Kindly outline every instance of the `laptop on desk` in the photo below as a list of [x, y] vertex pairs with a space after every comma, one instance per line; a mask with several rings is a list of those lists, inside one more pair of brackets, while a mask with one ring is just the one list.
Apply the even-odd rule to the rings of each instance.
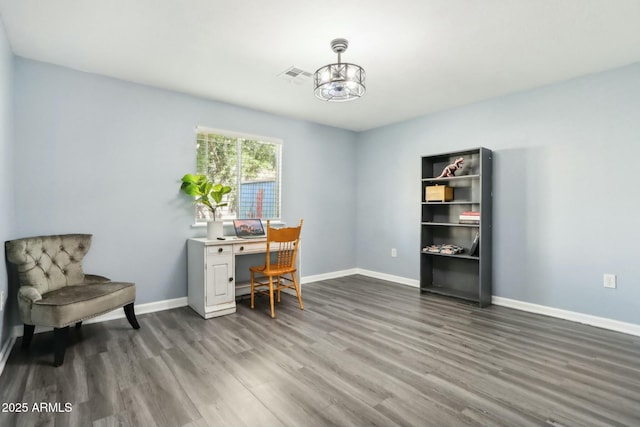
[[239, 238], [246, 239], [250, 239], [265, 238], [266, 236], [262, 223], [261, 219], [234, 219], [233, 223], [236, 235]]

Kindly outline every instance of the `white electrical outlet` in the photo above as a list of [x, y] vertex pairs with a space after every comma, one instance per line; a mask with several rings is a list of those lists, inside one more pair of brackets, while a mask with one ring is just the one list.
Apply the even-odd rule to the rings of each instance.
[[0, 291], [0, 311], [3, 311], [4, 307], [5, 292], [4, 291]]
[[397, 250], [396, 248], [392, 248], [391, 251], [391, 257], [397, 257]]
[[616, 275], [614, 274], [604, 274], [603, 279], [603, 286], [606, 288], [615, 288], [617, 287], [616, 280]]

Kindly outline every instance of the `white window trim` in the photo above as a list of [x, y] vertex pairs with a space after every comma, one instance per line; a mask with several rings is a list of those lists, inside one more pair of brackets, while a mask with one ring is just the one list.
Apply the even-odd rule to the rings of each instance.
[[[194, 132], [197, 136], [198, 133], [208, 133], [243, 139], [254, 140], [275, 144], [280, 146], [278, 164], [278, 186], [279, 184], [278, 193], [279, 218], [271, 219], [271, 223], [278, 225], [287, 225], [283, 222], [282, 205], [282, 149], [284, 144], [282, 139], [253, 134], [203, 126], [196, 126]], [[194, 228], [202, 228], [207, 226], [207, 222], [194, 222], [191, 227]], [[233, 220], [223, 220], [223, 226], [231, 225]], [[266, 219], [262, 222], [266, 224]]]
[[283, 140], [278, 138], [270, 137], [259, 135], [221, 129], [212, 128], [200, 126], [195, 127], [195, 133], [209, 133], [237, 138], [247, 139], [252, 140], [258, 140], [263, 142], [267, 142], [275, 144], [283, 145]]

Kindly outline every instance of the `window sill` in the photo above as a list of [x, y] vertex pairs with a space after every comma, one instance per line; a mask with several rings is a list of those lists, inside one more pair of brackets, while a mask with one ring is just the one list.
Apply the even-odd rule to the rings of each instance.
[[[191, 225], [191, 228], [205, 228], [207, 227], [207, 223], [205, 222], [196, 222]], [[271, 224], [278, 227], [282, 226], [286, 226], [286, 223], [281, 220], [277, 219], [279, 220], [271, 220]], [[233, 227], [233, 222], [228, 220], [224, 220], [226, 221], [223, 221], [223, 227]], [[263, 220], [263, 223], [266, 227], [266, 220]]]

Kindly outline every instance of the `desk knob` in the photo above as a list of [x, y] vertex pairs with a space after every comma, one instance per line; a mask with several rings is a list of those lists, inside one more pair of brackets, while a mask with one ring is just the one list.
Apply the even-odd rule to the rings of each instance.
[[244, 250], [244, 246], [241, 246], [239, 250], [242, 251]]
[[219, 248], [218, 251], [220, 254], [223, 250], [223, 248]]
[[228, 280], [230, 281], [228, 282], [232, 282], [233, 280], [233, 279], [231, 276]]

